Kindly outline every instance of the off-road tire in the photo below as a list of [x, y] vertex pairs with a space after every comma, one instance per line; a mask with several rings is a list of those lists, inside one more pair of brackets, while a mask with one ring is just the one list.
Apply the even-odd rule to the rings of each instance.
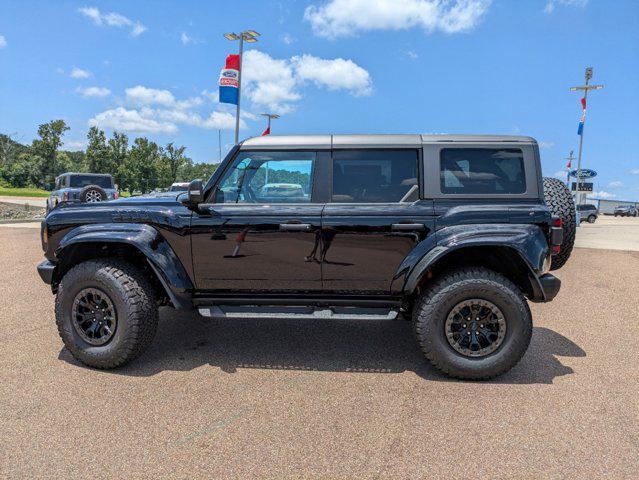
[[588, 222], [589, 223], [594, 224], [596, 220], [596, 216], [594, 215], [590, 215], [587, 220]]
[[[75, 266], [64, 276], [59, 286], [55, 304], [56, 321], [59, 333], [66, 347], [75, 358], [88, 366], [104, 369], [114, 368], [126, 364], [140, 355], [151, 343], [156, 333], [158, 321], [158, 309], [154, 291], [151, 285], [137, 268], [126, 262], [110, 259], [108, 260], [89, 260]], [[117, 316], [117, 325], [112, 338], [105, 345], [95, 346], [87, 343], [78, 333], [73, 325], [72, 312], [74, 300], [79, 291], [88, 288], [94, 288], [106, 293], [112, 302]]]
[[[426, 358], [438, 369], [451, 377], [468, 380], [486, 380], [507, 372], [519, 362], [528, 347], [532, 333], [532, 316], [527, 303], [518, 287], [503, 275], [481, 267], [472, 267], [452, 271], [440, 277], [422, 293], [413, 310], [413, 326], [417, 341]], [[456, 304], [466, 300], [475, 298], [490, 301], [502, 311], [506, 322], [506, 332], [503, 341], [495, 351], [482, 357], [471, 357], [465, 356], [453, 349], [446, 336], [445, 325], [447, 317]]]
[[545, 201], [553, 216], [561, 218], [563, 223], [563, 240], [561, 246], [560, 253], [552, 256], [551, 266], [550, 270], [556, 270], [562, 267], [570, 257], [574, 244], [576, 232], [576, 213], [574, 200], [570, 191], [566, 185], [560, 180], [555, 178], [543, 177], [543, 184]]
[[[79, 200], [83, 203], [94, 201], [106, 201], [108, 198], [106, 191], [101, 187], [97, 185], [86, 185], [81, 191], [79, 195]], [[99, 200], [91, 200], [91, 198], [98, 198], [99, 196]]]

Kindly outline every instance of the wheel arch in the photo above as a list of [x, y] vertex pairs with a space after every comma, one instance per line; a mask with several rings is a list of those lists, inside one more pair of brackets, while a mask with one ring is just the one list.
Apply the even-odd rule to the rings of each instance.
[[522, 253], [516, 248], [510, 245], [478, 244], [466, 245], [465, 244], [447, 247], [436, 247], [432, 255], [422, 259], [408, 277], [405, 288], [405, 294], [410, 298], [414, 298], [429, 285], [431, 281], [448, 271], [462, 267], [483, 267], [501, 274], [508, 278], [521, 290], [524, 295], [532, 301], [543, 301], [544, 293], [534, 269]]
[[155, 228], [148, 225], [103, 224], [78, 227], [70, 232], [62, 239], [55, 252], [58, 261], [55, 271], [52, 286], [54, 290], [67, 272], [74, 266], [84, 261], [99, 258], [118, 258], [133, 264], [147, 274], [159, 298], [177, 309], [188, 309], [192, 307], [190, 296], [193, 285], [183, 265], [171, 247]]

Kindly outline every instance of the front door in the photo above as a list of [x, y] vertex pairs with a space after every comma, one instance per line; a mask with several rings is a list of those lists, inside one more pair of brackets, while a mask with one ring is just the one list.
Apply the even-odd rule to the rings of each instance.
[[420, 200], [419, 164], [420, 158], [418, 149], [379, 150], [371, 149], [356, 150], [337, 150], [333, 152], [332, 173], [332, 201], [326, 205], [322, 218], [322, 230], [323, 246], [322, 255], [323, 283], [325, 291], [379, 294], [400, 293], [402, 282], [392, 282], [397, 270], [409, 252], [433, 230], [433, 205], [431, 200]]
[[201, 205], [200, 212], [194, 213], [192, 221], [192, 242], [193, 262], [197, 288], [218, 293], [261, 292], [300, 292], [321, 290], [321, 265], [309, 258], [320, 237], [322, 203], [314, 203], [313, 182], [316, 170], [317, 152], [303, 151], [240, 151], [230, 166], [223, 174], [216, 188], [214, 202]]

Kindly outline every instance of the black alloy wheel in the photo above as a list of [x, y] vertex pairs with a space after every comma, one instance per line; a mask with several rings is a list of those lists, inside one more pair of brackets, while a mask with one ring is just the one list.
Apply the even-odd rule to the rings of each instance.
[[450, 312], [445, 323], [445, 332], [449, 343], [454, 350], [467, 357], [482, 357], [490, 354], [497, 350], [502, 343], [506, 333], [506, 322], [502, 311], [492, 302], [481, 299], [469, 299], [458, 303]]
[[117, 326], [117, 315], [113, 303], [106, 293], [94, 288], [87, 288], [80, 290], [76, 296], [73, 303], [72, 314], [73, 327], [83, 340], [91, 345], [98, 346], [104, 345], [109, 342], [115, 333]]

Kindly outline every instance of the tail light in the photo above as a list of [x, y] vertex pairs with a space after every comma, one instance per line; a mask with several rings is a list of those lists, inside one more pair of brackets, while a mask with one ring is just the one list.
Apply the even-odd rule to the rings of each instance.
[[563, 241], [563, 220], [557, 217], [553, 217], [551, 225], [551, 240], [550, 245], [552, 254], [556, 255], [561, 252], [561, 245]]
[[65, 191], [62, 196], [62, 201], [68, 201], [69, 197], [69, 193]]

